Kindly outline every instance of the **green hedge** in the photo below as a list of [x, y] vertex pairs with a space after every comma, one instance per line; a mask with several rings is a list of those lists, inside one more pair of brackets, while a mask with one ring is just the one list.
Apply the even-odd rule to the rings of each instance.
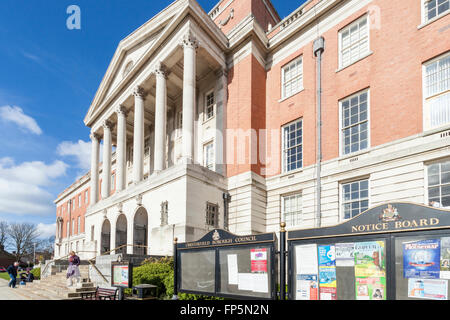
[[[174, 265], [173, 258], [162, 258], [160, 259], [150, 259], [143, 262], [141, 266], [133, 268], [133, 285], [144, 284], [151, 284], [157, 286], [157, 295], [159, 299], [171, 299], [174, 292], [174, 273], [173, 275]], [[181, 293], [177, 296], [181, 300], [215, 300], [217, 299], [222, 300], [221, 298], [198, 295], [186, 294]], [[131, 294], [131, 289], [125, 291], [127, 294]]]
[[35, 268], [31, 270], [31, 273], [34, 275], [35, 279], [35, 280], [39, 280], [41, 275], [41, 268]]

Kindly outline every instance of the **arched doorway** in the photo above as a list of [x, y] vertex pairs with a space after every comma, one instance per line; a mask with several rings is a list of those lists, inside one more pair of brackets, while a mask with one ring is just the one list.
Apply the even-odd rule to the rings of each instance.
[[100, 253], [102, 254], [111, 250], [111, 246], [110, 242], [111, 238], [111, 225], [108, 219], [106, 219], [103, 223], [101, 233], [101, 244]]
[[[127, 244], [127, 220], [124, 214], [121, 214], [118, 218], [116, 224], [116, 242], [115, 247], [117, 248], [123, 245]], [[127, 251], [127, 247], [125, 246], [124, 247], [119, 249], [114, 253], [118, 254], [120, 253], [125, 254]]]
[[142, 207], [140, 207], [135, 214], [133, 226], [134, 226], [133, 235], [133, 244], [138, 246], [133, 246], [133, 254], [146, 255], [148, 254], [148, 247], [142, 247], [148, 245], [147, 241], [148, 237], [148, 215], [146, 209]]

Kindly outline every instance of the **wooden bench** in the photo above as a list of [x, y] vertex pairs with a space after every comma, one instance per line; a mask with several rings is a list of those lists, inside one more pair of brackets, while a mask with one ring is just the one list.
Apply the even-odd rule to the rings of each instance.
[[84, 300], [117, 300], [118, 288], [114, 289], [97, 287], [95, 292], [81, 292], [81, 299]]

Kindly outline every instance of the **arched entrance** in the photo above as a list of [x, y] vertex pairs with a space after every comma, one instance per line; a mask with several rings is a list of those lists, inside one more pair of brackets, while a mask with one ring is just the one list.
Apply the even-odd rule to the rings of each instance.
[[[124, 214], [121, 214], [118, 218], [116, 224], [116, 242], [115, 246], [116, 248], [127, 244], [127, 220]], [[119, 249], [114, 253], [118, 254], [120, 253], [124, 254], [127, 252], [127, 248], [125, 245], [124, 247]]]
[[100, 247], [101, 252], [100, 253], [102, 254], [111, 250], [111, 225], [108, 219], [106, 219], [103, 223], [102, 229], [101, 232], [101, 249]]
[[[148, 215], [146, 209], [142, 207], [140, 207], [135, 214], [133, 226], [134, 226], [133, 235], [133, 244], [140, 246], [147, 246], [148, 232]], [[144, 255], [148, 255], [148, 247], [138, 247], [136, 246], [132, 248], [134, 254]]]

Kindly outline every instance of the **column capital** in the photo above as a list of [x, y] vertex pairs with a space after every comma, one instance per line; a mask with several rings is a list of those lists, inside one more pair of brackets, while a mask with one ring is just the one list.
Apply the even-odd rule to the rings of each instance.
[[192, 33], [193, 32], [189, 31], [182, 37], [181, 44], [182, 47], [186, 49], [187, 48], [197, 49], [199, 45], [199, 42]]
[[95, 140], [100, 141], [101, 137], [101, 135], [95, 132], [91, 131], [90, 135], [90, 139], [93, 140]]
[[129, 113], [129, 111], [126, 107], [125, 105], [119, 105], [116, 109], [116, 113], [119, 115], [125, 115], [123, 116], [127, 117]]
[[167, 79], [170, 72], [166, 66], [161, 62], [159, 62], [155, 67], [154, 72], [156, 76], [160, 76], [165, 78], [166, 79]]
[[136, 86], [133, 91], [133, 95], [136, 97], [139, 97], [144, 99], [146, 97], [147, 93], [144, 89], [144, 88], [140, 86]]
[[106, 129], [112, 130], [113, 126], [113, 123], [111, 121], [107, 120], [105, 120], [102, 124], [103, 128]]

